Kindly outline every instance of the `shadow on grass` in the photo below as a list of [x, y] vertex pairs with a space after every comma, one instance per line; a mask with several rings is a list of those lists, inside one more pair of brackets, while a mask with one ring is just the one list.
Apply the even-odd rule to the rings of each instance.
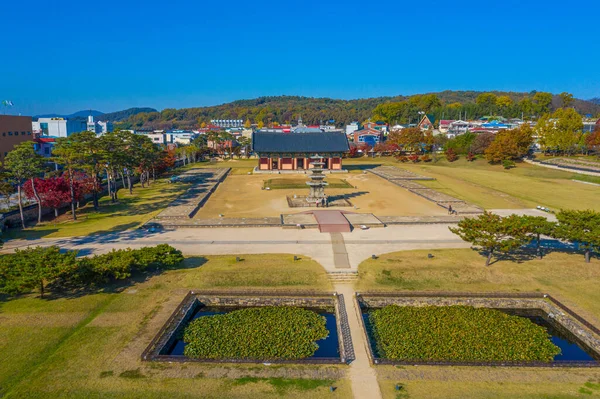
[[382, 165], [381, 163], [377, 164], [359, 164], [361, 165], [354, 164], [350, 165], [346, 164], [344, 165], [344, 169], [346, 169], [349, 171], [359, 170], [360, 171], [372, 169], [376, 168]]
[[[499, 252], [495, 253], [490, 264], [490, 266], [496, 263], [504, 261], [514, 262], [519, 264], [539, 258], [537, 251], [537, 245], [535, 241], [509, 253], [503, 253]], [[559, 252], [584, 256], [584, 250], [580, 249], [576, 243], [565, 243], [558, 240], [550, 239], [546, 239], [541, 241], [540, 249], [542, 258], [547, 255], [555, 252]], [[484, 258], [488, 255], [487, 251], [477, 248], [471, 248]], [[600, 257], [599, 255], [592, 252], [592, 256]]]
[[370, 192], [364, 191], [359, 191], [359, 192], [337, 195], [330, 195], [328, 198], [329, 201], [332, 201], [346, 199], [350, 199], [365, 195], [370, 194]]
[[3, 240], [12, 240], [16, 239], [29, 240], [38, 240], [58, 231], [58, 228], [52, 228], [35, 230], [31, 229], [10, 228], [6, 231], [2, 233]]

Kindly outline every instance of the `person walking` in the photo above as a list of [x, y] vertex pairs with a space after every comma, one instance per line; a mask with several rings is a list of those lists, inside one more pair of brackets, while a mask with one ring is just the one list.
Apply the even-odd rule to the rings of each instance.
[[449, 205], [448, 210], [448, 214], [451, 215], [454, 213], [453, 209], [451, 205]]

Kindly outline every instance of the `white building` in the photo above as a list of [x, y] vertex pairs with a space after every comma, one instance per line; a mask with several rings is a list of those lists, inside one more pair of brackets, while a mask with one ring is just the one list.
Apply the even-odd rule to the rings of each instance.
[[355, 121], [356, 122], [353, 122], [348, 125], [346, 125], [346, 134], [349, 135], [353, 134], [355, 131], [359, 130], [360, 127], [359, 122]]
[[74, 133], [87, 130], [87, 122], [75, 119], [71, 120], [62, 118], [39, 118], [37, 122], [32, 122], [32, 131], [36, 132], [40, 132], [44, 135], [56, 137], [67, 137]]
[[95, 123], [94, 118], [92, 115], [88, 116], [87, 125], [87, 131], [90, 131], [100, 135], [113, 131], [113, 124], [110, 122], [101, 122], [103, 121], [96, 122]]
[[213, 124], [222, 128], [241, 127], [245, 126], [244, 125], [244, 120], [210, 120], [211, 124]]

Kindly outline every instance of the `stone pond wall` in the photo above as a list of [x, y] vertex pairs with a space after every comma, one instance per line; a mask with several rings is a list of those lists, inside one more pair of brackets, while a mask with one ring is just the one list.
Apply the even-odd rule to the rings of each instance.
[[[600, 330], [586, 321], [580, 316], [549, 295], [536, 293], [514, 294], [478, 294], [440, 293], [438, 297], [435, 293], [394, 294], [378, 293], [357, 293], [355, 299], [361, 308], [379, 308], [390, 305], [421, 307], [426, 306], [451, 306], [455, 305], [468, 306], [479, 308], [508, 309], [523, 309], [540, 310], [546, 318], [552, 320], [557, 326], [575, 337], [582, 345], [595, 354], [595, 358], [600, 360]], [[501, 364], [511, 366], [519, 366], [528, 365], [549, 367], [556, 366], [574, 366], [599, 367], [600, 363], [593, 364], [588, 362], [568, 362], [570, 363], [510, 364]], [[420, 364], [485, 365], [482, 363], [407, 362], [407, 364]], [[369, 356], [374, 364], [405, 364], [402, 362], [389, 361], [382, 359], [375, 359], [369, 347]], [[367, 335], [366, 328], [363, 324], [364, 334]]]
[[311, 294], [307, 293], [284, 293], [280, 294], [248, 292], [235, 294], [203, 291], [190, 291], [173, 313], [142, 354], [142, 360], [151, 361], [159, 361], [225, 363], [263, 363], [263, 361], [257, 361], [242, 359], [226, 359], [222, 360], [208, 359], [191, 359], [181, 356], [173, 356], [162, 354], [163, 348], [169, 347], [174, 341], [181, 327], [190, 320], [198, 305], [217, 306], [246, 307], [271, 306], [291, 306], [330, 309], [335, 310], [340, 358], [303, 359], [297, 360], [273, 360], [268, 362], [273, 363], [326, 364], [337, 364], [349, 362], [354, 359], [354, 352], [351, 340], [346, 314], [344, 308], [344, 296], [333, 293], [328, 295], [320, 293]]

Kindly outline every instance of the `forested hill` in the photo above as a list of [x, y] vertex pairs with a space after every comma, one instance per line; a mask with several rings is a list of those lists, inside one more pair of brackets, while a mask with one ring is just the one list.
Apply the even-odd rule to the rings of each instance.
[[[364, 121], [370, 118], [382, 119], [394, 123], [402, 123], [415, 122], [419, 117], [419, 112], [433, 113], [437, 118], [457, 119], [461, 117], [475, 118], [490, 114], [511, 117], [530, 116], [553, 110], [563, 104], [561, 97], [547, 93], [486, 92], [466, 91], [442, 91], [444, 92], [407, 96], [384, 97], [350, 100], [293, 96], [272, 96], [246, 100], [240, 100], [215, 106], [178, 109], [166, 109], [160, 112], [144, 112], [133, 115], [123, 122], [122, 128], [152, 128], [159, 129], [182, 128], [194, 128], [213, 119], [236, 119], [249, 120], [253, 123], [267, 124], [275, 122], [282, 124], [296, 122], [300, 116], [305, 124], [311, 124], [332, 121], [339, 127], [354, 121]], [[600, 105], [574, 98], [570, 105], [575, 107], [581, 114], [600, 114]]]
[[157, 110], [153, 108], [144, 107], [146, 108], [130, 108], [125, 110], [114, 112], [104, 114], [103, 113], [99, 119], [103, 121], [107, 121], [114, 122], [123, 121], [132, 116], [141, 113], [150, 113], [157, 112]]

